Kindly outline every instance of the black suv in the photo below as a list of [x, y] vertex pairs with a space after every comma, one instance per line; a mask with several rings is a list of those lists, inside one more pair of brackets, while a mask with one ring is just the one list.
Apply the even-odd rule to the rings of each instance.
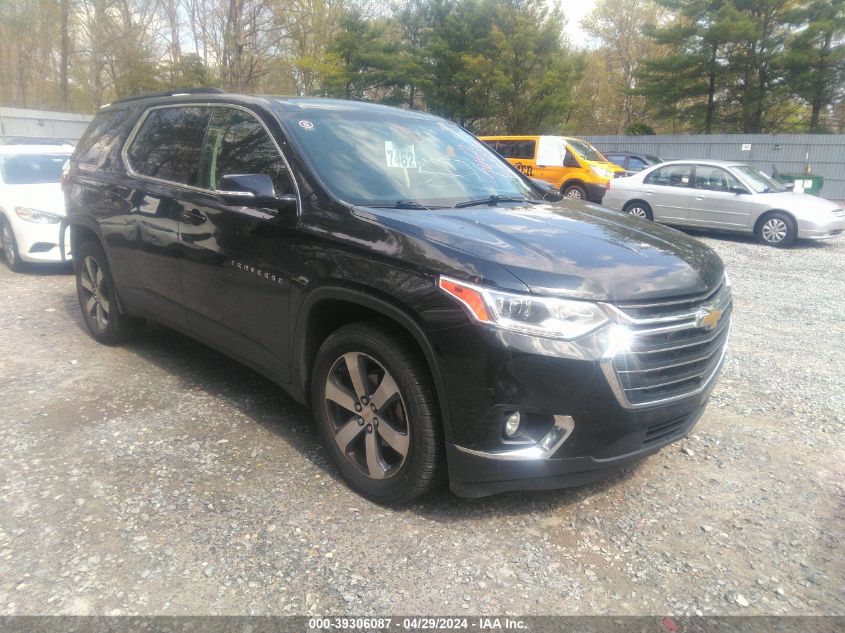
[[434, 116], [372, 104], [321, 99], [257, 97], [208, 92], [135, 98], [100, 109], [70, 161], [65, 190], [80, 305], [93, 337], [110, 345], [132, 336], [148, 318], [177, 329], [225, 353], [272, 379], [299, 401], [310, 403], [325, 447], [350, 485], [380, 501], [410, 500], [446, 478], [457, 495], [480, 496], [513, 489], [540, 489], [583, 484], [686, 435], [703, 411], [724, 359], [732, 297], [721, 260], [704, 245], [672, 229], [544, 191], [460, 126]]

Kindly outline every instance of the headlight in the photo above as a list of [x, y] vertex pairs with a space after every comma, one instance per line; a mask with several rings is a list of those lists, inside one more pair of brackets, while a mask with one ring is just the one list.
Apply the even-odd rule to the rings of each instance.
[[590, 165], [591, 170], [597, 175], [603, 178], [613, 178], [613, 172], [605, 168], [593, 165]]
[[609, 319], [599, 306], [592, 302], [506, 293], [440, 276], [438, 283], [440, 288], [465, 306], [473, 319], [503, 329], [543, 337], [570, 340], [582, 336], [605, 324]]
[[58, 223], [62, 220], [62, 216], [52, 213], [24, 207], [15, 207], [14, 209], [16, 214], [22, 219], [29, 222], [48, 224], [53, 224]]

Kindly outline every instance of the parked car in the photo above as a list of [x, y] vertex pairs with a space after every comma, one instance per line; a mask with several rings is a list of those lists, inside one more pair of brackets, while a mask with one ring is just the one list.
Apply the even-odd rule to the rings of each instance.
[[659, 158], [649, 154], [635, 152], [621, 151], [614, 150], [605, 153], [607, 159], [625, 170], [626, 175], [632, 175], [641, 171], [649, 167], [664, 162]]
[[62, 262], [60, 246], [60, 223], [65, 216], [64, 199], [61, 190], [62, 168], [71, 155], [72, 147], [63, 145], [0, 145], [0, 242], [7, 265], [13, 270], [18, 270], [23, 262]]
[[793, 192], [756, 168], [746, 164], [711, 160], [666, 162], [629, 177], [614, 180], [604, 199], [604, 205], [638, 217], [672, 225], [712, 229], [756, 235], [763, 244], [780, 247], [790, 246], [798, 239], [827, 239], [842, 235], [845, 230], [845, 209], [836, 203], [812, 196]]
[[527, 176], [543, 180], [553, 185], [566, 197], [601, 203], [608, 180], [625, 174], [624, 170], [610, 162], [594, 147], [586, 141], [574, 138], [555, 136], [481, 136], [481, 140], [510, 162]]
[[725, 355], [732, 297], [721, 259], [706, 246], [678, 232], [579, 201], [548, 202], [526, 176], [457, 125], [434, 116], [361, 102], [200, 93], [119, 101], [98, 112], [70, 161], [66, 192], [80, 306], [92, 337], [108, 345], [127, 339], [150, 318], [190, 335], [268, 376], [300, 402], [309, 402], [329, 456], [352, 487], [379, 501], [408, 501], [445, 478], [459, 495], [481, 496], [501, 491], [580, 485], [654, 452], [687, 434], [703, 411]]

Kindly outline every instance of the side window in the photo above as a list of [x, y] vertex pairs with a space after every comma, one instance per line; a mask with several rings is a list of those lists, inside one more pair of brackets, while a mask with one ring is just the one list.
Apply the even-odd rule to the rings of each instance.
[[196, 106], [170, 107], [151, 110], [145, 119], [127, 152], [131, 169], [139, 174], [182, 184], [195, 185], [197, 168], [209, 114], [209, 108]]
[[515, 141], [514, 143], [513, 158], [523, 159], [527, 159], [529, 160], [534, 159], [535, 155], [536, 142], [532, 140], [526, 140], [524, 141]]
[[506, 158], [516, 158], [515, 149], [516, 141], [508, 140], [499, 140], [497, 146], [497, 152], [502, 156]]
[[696, 166], [695, 184], [695, 188], [713, 191], [718, 191], [729, 192], [731, 187], [738, 185], [737, 181], [727, 172], [719, 167], [703, 165]]
[[110, 166], [113, 154], [120, 140], [128, 119], [129, 111], [124, 109], [103, 112], [97, 115], [86, 130], [76, 147], [74, 154], [74, 158], [81, 167], [102, 169]]
[[292, 184], [284, 163], [275, 145], [264, 128], [254, 116], [247, 112], [235, 108], [215, 107], [212, 113], [200, 163], [199, 187], [215, 190], [220, 178], [225, 175], [246, 174], [267, 174], [272, 178], [277, 195], [293, 192]]
[[637, 172], [641, 171], [647, 167], [647, 163], [642, 159], [638, 157], [632, 156], [629, 159], [629, 165], [628, 170], [632, 172]]
[[567, 147], [563, 163], [564, 167], [580, 168], [580, 164], [573, 154], [571, 150]]
[[607, 154], [606, 157], [610, 162], [624, 168], [625, 164], [625, 156], [623, 155], [611, 154]]
[[691, 179], [691, 175], [692, 165], [670, 165], [657, 169], [645, 178], [645, 184], [681, 187], [689, 187]]

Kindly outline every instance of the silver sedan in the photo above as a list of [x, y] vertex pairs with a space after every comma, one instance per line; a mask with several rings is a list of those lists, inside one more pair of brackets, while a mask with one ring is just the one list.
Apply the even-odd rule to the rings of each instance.
[[845, 234], [845, 209], [832, 201], [792, 191], [751, 165], [723, 161], [699, 160], [662, 163], [631, 176], [611, 180], [602, 202], [605, 206], [647, 219], [673, 225], [714, 229], [755, 235], [764, 244], [781, 247], [790, 246], [797, 239], [826, 239]]

